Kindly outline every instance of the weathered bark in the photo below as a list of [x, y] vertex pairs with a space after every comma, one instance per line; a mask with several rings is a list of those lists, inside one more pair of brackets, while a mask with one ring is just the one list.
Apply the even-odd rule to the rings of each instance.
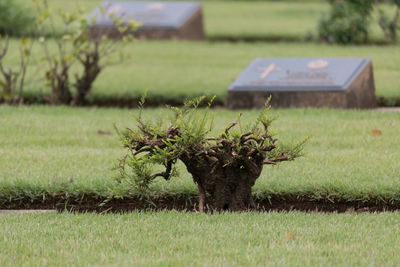
[[102, 66], [100, 64], [100, 60], [99, 43], [97, 40], [93, 51], [86, 52], [85, 54], [78, 56], [78, 61], [82, 64], [83, 68], [83, 72], [81, 76], [76, 76], [76, 85], [77, 93], [73, 100], [72, 105], [79, 105], [83, 104], [87, 95], [90, 91], [94, 82], [102, 70]]
[[48, 101], [52, 104], [70, 104], [72, 97], [70, 90], [69, 77], [69, 70], [70, 66], [64, 62], [60, 65], [57, 63], [51, 68], [50, 72], [47, 77], [47, 78], [50, 83], [52, 92]]
[[[223, 210], [235, 211], [246, 210], [254, 207], [254, 203], [252, 199], [251, 189], [260, 175], [263, 168], [263, 163], [262, 159], [249, 159], [248, 162], [240, 161], [232, 166], [225, 166], [224, 168], [225, 163], [220, 161], [214, 157], [201, 158], [200, 161], [192, 158], [188, 155], [185, 155], [180, 158], [187, 168], [188, 172], [192, 175], [194, 182], [199, 186], [200, 199], [204, 204], [205, 193], [209, 194], [212, 203], [209, 203], [210, 207], [218, 211], [225, 211]], [[199, 210], [203, 210], [204, 205]]]
[[72, 98], [72, 97], [69, 86], [68, 69], [69, 68], [65, 67], [62, 72], [57, 78], [57, 82], [58, 88], [54, 89], [57, 91], [57, 101], [58, 101], [64, 104], [69, 104]]

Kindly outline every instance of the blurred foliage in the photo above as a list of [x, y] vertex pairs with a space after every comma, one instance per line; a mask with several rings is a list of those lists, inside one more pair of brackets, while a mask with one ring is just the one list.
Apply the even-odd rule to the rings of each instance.
[[[358, 43], [367, 43], [369, 35], [369, 27], [372, 20], [374, 19], [373, 14], [374, 8], [376, 8], [378, 12], [378, 23], [385, 36], [385, 41], [389, 43], [395, 43], [397, 40], [397, 32], [399, 29], [398, 20], [400, 16], [400, 0], [383, 1], [377, 0], [329, 0], [331, 7], [330, 12], [320, 20], [318, 27], [319, 39], [331, 43], [351, 44]], [[385, 4], [390, 6], [390, 10], [395, 10], [394, 16], [392, 18], [380, 5]]]
[[320, 20], [318, 28], [319, 36], [320, 40], [332, 43], [350, 44], [351, 43], [364, 43], [368, 41], [368, 28], [373, 7], [371, 0], [350, 0], [344, 1], [330, 0], [331, 8], [330, 12], [325, 18], [325, 16]]
[[10, 104], [23, 104], [23, 91], [26, 79], [26, 75], [31, 56], [31, 52], [33, 43], [30, 39], [22, 39], [19, 48], [19, 63], [14, 66], [5, 66], [4, 59], [7, 55], [9, 48], [9, 40], [7, 35], [3, 39], [0, 35], [0, 100]]
[[384, 11], [384, 9], [379, 6], [378, 7], [378, 21], [379, 25], [383, 32], [387, 41], [391, 43], [395, 43], [397, 40], [397, 32], [400, 28], [398, 21], [399, 21], [400, 13], [400, 0], [393, 0], [390, 4], [394, 5], [396, 10], [393, 17], [389, 17], [391, 15]]
[[[108, 59], [111, 54], [119, 52], [115, 42], [108, 39], [107, 31], [98, 33], [95, 36], [91, 31], [96, 22], [96, 16], [88, 20], [86, 11], [82, 8], [78, 8], [72, 12], [66, 12], [60, 9], [56, 13], [50, 8], [47, 0], [34, 0], [36, 10], [39, 15], [36, 21], [37, 32], [45, 32], [45, 29], [50, 29], [53, 36], [56, 36], [56, 19], [61, 19], [64, 28], [61, 38], [55, 38], [56, 49], [51, 49], [48, 41], [42, 36], [39, 40], [45, 56], [43, 61], [47, 64], [47, 68], [44, 72], [45, 81], [44, 85], [50, 88], [51, 94], [47, 99], [50, 104], [64, 104], [79, 105], [83, 103], [87, 94], [91, 91], [94, 82], [105, 67], [112, 63]], [[133, 40], [133, 33], [140, 24], [133, 21], [125, 22], [120, 18], [110, 14], [104, 7], [100, 6], [103, 15], [108, 15], [121, 35], [121, 39], [125, 42], [129, 42]], [[76, 64], [81, 65], [81, 71], [77, 73], [71, 73], [71, 67]], [[74, 97], [72, 91], [73, 87], [77, 91]]]
[[32, 26], [35, 20], [35, 16], [33, 12], [28, 8], [24, 6], [20, 3], [14, 0], [0, 0], [0, 34], [14, 36], [20, 36], [26, 34], [32, 30]]

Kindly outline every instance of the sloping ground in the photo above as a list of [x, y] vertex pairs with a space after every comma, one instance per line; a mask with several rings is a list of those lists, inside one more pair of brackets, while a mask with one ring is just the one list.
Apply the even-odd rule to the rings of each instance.
[[[197, 189], [186, 171], [181, 166], [179, 177], [169, 182], [159, 180], [151, 187], [150, 200], [139, 198], [137, 192], [124, 185], [116, 187], [114, 167], [124, 152], [113, 129], [113, 122], [120, 127], [134, 127], [133, 115], [137, 110], [105, 109], [95, 109], [37, 106], [15, 108], [0, 105], [0, 123], [2, 127], [0, 134], [0, 208], [72, 208], [89, 210], [132, 207], [153, 208], [162, 207], [192, 210], [197, 204]], [[313, 135], [305, 150], [306, 155], [296, 161], [265, 168], [253, 191], [261, 209], [289, 209], [296, 206], [300, 209], [344, 210], [351, 206], [355, 209], [369, 207], [373, 210], [397, 209], [400, 202], [400, 153], [399, 146], [400, 116], [399, 112], [351, 111], [320, 109], [272, 110], [271, 116], [279, 116], [273, 128], [278, 131], [277, 137], [285, 143], [292, 143], [307, 136]], [[214, 133], [221, 131], [229, 122], [237, 120], [237, 112], [215, 109], [216, 116]], [[147, 109], [144, 115], [164, 119], [169, 113], [164, 109]], [[243, 122], [250, 122], [256, 118], [258, 111], [243, 111]], [[98, 207], [103, 201], [118, 196], [123, 200], [113, 200], [102, 208]]]

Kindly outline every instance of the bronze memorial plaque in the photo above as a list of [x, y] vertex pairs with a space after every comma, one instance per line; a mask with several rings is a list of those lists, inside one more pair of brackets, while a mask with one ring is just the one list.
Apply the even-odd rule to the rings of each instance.
[[370, 59], [364, 58], [258, 58], [253, 61], [231, 85], [228, 89], [228, 95], [227, 104], [229, 108], [261, 108], [271, 94], [271, 105], [277, 107], [323, 107], [346, 108], [376, 108], [376, 99], [372, 63]]
[[91, 31], [92, 36], [106, 35], [110, 38], [119, 39], [122, 35], [115, 26], [112, 18], [120, 18], [127, 23], [132, 19], [137, 22], [143, 23], [134, 34], [138, 39], [174, 39], [197, 40], [201, 40], [205, 39], [203, 27], [202, 10], [202, 4], [194, 2], [131, 2], [103, 2], [104, 11], [102, 12], [100, 8], [96, 8], [90, 15], [90, 18], [96, 17], [96, 22]]

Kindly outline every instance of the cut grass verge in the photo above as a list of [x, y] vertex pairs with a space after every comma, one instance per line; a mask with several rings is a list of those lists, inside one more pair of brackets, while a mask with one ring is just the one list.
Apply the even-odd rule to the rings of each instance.
[[[109, 189], [115, 185], [113, 168], [124, 152], [113, 129], [113, 122], [120, 127], [134, 126], [132, 115], [137, 110], [94, 109], [58, 107], [15, 107], [0, 106], [0, 122], [2, 126], [0, 133], [0, 208], [32, 207], [40, 203], [52, 203], [58, 207], [69, 203], [82, 204], [85, 197], [97, 199], [99, 204], [106, 198], [111, 196]], [[275, 167], [266, 167], [254, 188], [254, 194], [260, 203], [264, 201], [273, 200], [293, 202], [297, 200], [327, 203], [361, 203], [356, 207], [362, 207], [363, 202], [383, 207], [399, 205], [400, 201], [400, 157], [398, 132], [400, 131], [400, 114], [371, 111], [348, 111], [324, 109], [290, 109], [288, 110], [273, 110], [272, 115], [281, 117], [274, 123], [274, 129], [279, 131], [278, 138], [284, 142], [293, 142], [312, 134], [313, 136], [305, 148], [306, 155], [298, 160]], [[197, 189], [186, 171], [182, 167], [180, 177], [168, 182], [158, 180], [151, 189], [152, 196], [161, 199], [166, 196], [186, 196], [190, 206], [196, 204], [191, 199], [196, 197]], [[216, 109], [216, 131], [221, 131], [227, 123], [236, 120], [237, 112]], [[169, 113], [164, 109], [147, 109], [145, 115], [161, 118]], [[121, 195], [129, 203], [129, 197], [138, 198], [137, 194], [122, 186]], [[243, 111], [243, 122], [254, 120], [259, 111]], [[371, 133], [375, 129], [381, 130], [382, 135], [375, 136]]]
[[[135, 106], [138, 100], [146, 88], [150, 89], [148, 100], [156, 105], [167, 103], [179, 104], [189, 97], [204, 95], [212, 96], [216, 94], [218, 104], [224, 104], [228, 87], [248, 65], [255, 57], [363, 57], [372, 58], [377, 96], [382, 104], [393, 105], [400, 104], [400, 73], [397, 68], [400, 64], [400, 46], [389, 46], [385, 47], [377, 46], [332, 46], [317, 44], [299, 44], [279, 43], [275, 44], [253, 43], [255, 44], [241, 43], [232, 44], [228, 43], [188, 42], [169, 42], [156, 41], [152, 42], [137, 42], [120, 48], [132, 59], [118, 65], [108, 66], [95, 82], [94, 87], [88, 98], [88, 103], [93, 105], [118, 106]], [[39, 61], [30, 68], [25, 93], [28, 103], [43, 103], [43, 94], [48, 93], [48, 88], [43, 87], [44, 79], [44, 71], [47, 66]], [[12, 49], [6, 59], [10, 65], [16, 64], [18, 40], [14, 40], [11, 45]], [[37, 46], [33, 54], [40, 58], [42, 52]], [[116, 60], [118, 55], [114, 55]]]
[[160, 266], [312, 266], [354, 266], [381, 265], [396, 266], [400, 261], [399, 249], [400, 217], [398, 213], [367, 214], [306, 214], [294, 212], [286, 214], [274, 213], [244, 213], [207, 215], [201, 214], [170, 212], [139, 212], [130, 214], [109, 214], [105, 215], [87, 214], [48, 214], [0, 215], [0, 244], [0, 266]]
[[[209, 40], [264, 41], [302, 41], [315, 38], [318, 24], [320, 18], [326, 15], [329, 10], [329, 4], [323, 1], [213, 1], [202, 1], [203, 7], [204, 26], [206, 34]], [[48, 3], [54, 12], [60, 9], [65, 12], [72, 12], [79, 7], [83, 7], [88, 13], [94, 9], [97, 5], [101, 4], [102, 0], [72, 0], [68, 1], [58, 0], [52, 0]], [[370, 42], [375, 43], [380, 43], [384, 42], [384, 35], [378, 24], [376, 16], [378, 11], [375, 10], [374, 18], [370, 26]], [[63, 30], [62, 22], [56, 20], [56, 34], [61, 34]], [[389, 12], [390, 8], [387, 4], [384, 8]], [[18, 0], [23, 2], [27, 0]]]

